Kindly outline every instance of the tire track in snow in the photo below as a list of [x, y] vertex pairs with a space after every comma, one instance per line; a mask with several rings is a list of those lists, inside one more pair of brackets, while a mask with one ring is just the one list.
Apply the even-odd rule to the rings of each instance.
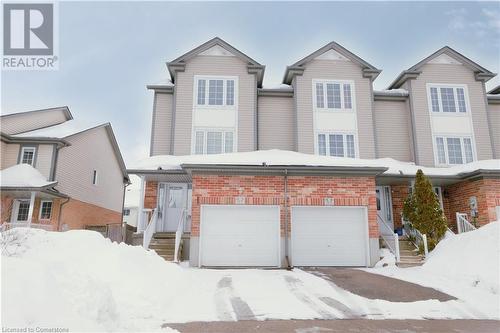
[[226, 276], [221, 278], [217, 284], [217, 290], [215, 296], [215, 300], [217, 315], [221, 321], [234, 321], [233, 312], [236, 317], [236, 320], [256, 320], [255, 315], [247, 303], [240, 297], [236, 295], [232, 282], [232, 276]]
[[[289, 289], [295, 297], [310, 307], [322, 317], [322, 319], [339, 319], [339, 317], [328, 311], [322, 308], [315, 299], [303, 292], [304, 286], [303, 282], [299, 279], [290, 275], [286, 275], [283, 277], [289, 288]], [[326, 302], [325, 304], [329, 306]], [[334, 308], [335, 310], [339, 309]]]

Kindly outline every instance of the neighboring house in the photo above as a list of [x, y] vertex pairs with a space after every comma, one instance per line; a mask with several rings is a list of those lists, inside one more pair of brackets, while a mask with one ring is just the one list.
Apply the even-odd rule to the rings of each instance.
[[[274, 88], [262, 88], [264, 66], [217, 37], [167, 64], [171, 79], [167, 82], [148, 86], [154, 93], [150, 158], [129, 172], [141, 175], [143, 182], [140, 209], [155, 209], [153, 229], [144, 233], [146, 247], [153, 232], [175, 232], [184, 224], [185, 254], [194, 266], [282, 266], [286, 264], [324, 266], [371, 266], [378, 260], [379, 236], [400, 227], [402, 204], [412, 185], [416, 168], [407, 166], [421, 165], [430, 176], [450, 226], [454, 225], [455, 213], [474, 213], [480, 225], [496, 220], [500, 203], [500, 161], [492, 158], [500, 158], [500, 98], [486, 92], [484, 83], [496, 75], [448, 47], [444, 47], [398, 76], [388, 90], [374, 91], [373, 82], [382, 71], [336, 43], [332, 42], [286, 68], [282, 85]], [[140, 214], [138, 230], [144, 230], [149, 216]], [[318, 158], [314, 155], [326, 155], [319, 163], [307, 163]], [[201, 156], [220, 153], [238, 153], [229, 155]], [[387, 172], [394, 164], [398, 168], [396, 172]], [[270, 153], [253, 151], [270, 149]]]
[[140, 197], [140, 178], [132, 174], [130, 177], [131, 184], [126, 188], [125, 195], [123, 213], [123, 222], [133, 227], [137, 227]]
[[1, 116], [1, 209], [2, 223], [28, 224], [53, 230], [79, 229], [89, 226], [102, 225], [122, 222], [122, 211], [125, 186], [128, 182], [128, 175], [110, 123], [83, 129], [74, 124], [73, 118], [67, 106], [57, 108], [10, 114]]

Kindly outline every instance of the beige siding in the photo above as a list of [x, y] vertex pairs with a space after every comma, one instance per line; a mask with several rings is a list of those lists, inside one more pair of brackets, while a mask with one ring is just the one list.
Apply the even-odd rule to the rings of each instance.
[[230, 56], [197, 56], [188, 61], [184, 72], [177, 72], [175, 91], [175, 106], [174, 119], [175, 123], [173, 149], [174, 155], [183, 155], [191, 153], [192, 114], [193, 110], [193, 95], [194, 75], [216, 75], [237, 76], [239, 88], [238, 103], [238, 152], [252, 151], [256, 149], [255, 126], [256, 98], [256, 84], [255, 75], [248, 74], [246, 65], [243, 61], [236, 57]]
[[52, 163], [52, 157], [53, 153], [54, 145], [46, 144], [40, 144], [38, 147], [36, 163], [36, 169], [37, 169], [48, 179], [50, 178], [50, 174]]
[[434, 166], [434, 158], [432, 140], [432, 136], [426, 86], [427, 83], [456, 84], [466, 84], [468, 88], [476, 146], [477, 156], [479, 160], [488, 159], [492, 159], [492, 151], [486, 109], [486, 103], [483, 88], [483, 83], [475, 80], [473, 71], [462, 65], [440, 64], [426, 64], [421, 69], [422, 73], [414, 80], [410, 82], [411, 91], [416, 132], [415, 134], [417, 143], [416, 146], [417, 150], [416, 155], [418, 164], [426, 166]]
[[63, 111], [55, 109], [57, 110], [48, 110], [15, 114], [1, 117], [1, 131], [8, 134], [16, 134], [50, 126], [62, 123], [66, 121], [66, 117]]
[[492, 139], [494, 151], [494, 158], [500, 159], [500, 104], [490, 104], [488, 107], [490, 126], [491, 124], [491, 130], [493, 137]]
[[8, 144], [4, 142], [1, 142], [1, 154], [0, 152], [1, 160], [1, 169], [4, 169], [12, 166], [17, 164], [20, 147], [20, 145], [18, 144]]
[[409, 112], [406, 101], [375, 101], [374, 104], [375, 131], [378, 157], [381, 158], [388, 157], [403, 161], [412, 161], [411, 150], [411, 143], [410, 138], [411, 134], [409, 120]]
[[359, 145], [360, 150], [359, 155], [360, 158], [375, 158], [374, 132], [373, 127], [371, 81], [367, 78], [363, 78], [361, 67], [349, 61], [323, 60], [314, 60], [306, 65], [303, 75], [296, 77], [296, 82], [297, 128], [298, 134], [297, 143], [299, 152], [313, 154], [314, 150], [313, 110], [312, 79], [349, 80], [354, 81], [355, 89], [355, 99], [357, 115], [357, 125]]
[[259, 150], [273, 149], [294, 150], [294, 97], [268, 96], [260, 97], [258, 97], [258, 122]]
[[153, 114], [151, 140], [151, 149], [150, 156], [159, 155], [163, 155], [170, 154], [171, 146], [171, 132], [173, 100], [173, 95], [165, 93], [155, 93], [154, 110]]
[[[60, 149], [57, 163], [56, 172], [57, 188], [60, 192], [64, 193], [77, 200], [92, 204], [121, 213], [123, 200], [123, 176], [118, 162], [109, 139], [105, 128], [100, 127], [66, 138], [72, 145]], [[94, 169], [98, 171], [98, 180], [97, 185], [92, 185], [92, 177]]]

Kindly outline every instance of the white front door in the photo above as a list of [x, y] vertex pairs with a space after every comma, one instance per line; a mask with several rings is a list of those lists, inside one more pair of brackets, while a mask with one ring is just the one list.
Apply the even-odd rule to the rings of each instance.
[[[394, 231], [394, 223], [392, 213], [392, 206], [391, 193], [390, 186], [376, 186], [376, 197], [377, 213], [382, 220]], [[378, 228], [381, 230], [385, 230], [387, 228]]]
[[160, 214], [157, 227], [157, 232], [174, 232], [177, 230], [178, 224], [182, 214], [183, 209], [185, 209], [187, 204], [187, 184], [179, 183], [180, 184], [174, 183], [170, 184], [166, 183], [160, 183], [158, 190], [158, 209]]
[[259, 266], [276, 267], [280, 265], [279, 251], [280, 237], [280, 211], [278, 206], [240, 205], [202, 205], [201, 210], [200, 239], [200, 266], [238, 266], [242, 267]]
[[291, 261], [294, 266], [368, 266], [368, 225], [366, 207], [306, 206], [296, 206], [291, 208]]

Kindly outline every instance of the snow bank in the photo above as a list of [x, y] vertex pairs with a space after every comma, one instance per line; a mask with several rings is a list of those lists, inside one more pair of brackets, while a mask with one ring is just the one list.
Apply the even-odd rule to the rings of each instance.
[[58, 183], [55, 181], [50, 182], [36, 169], [28, 164], [18, 164], [11, 167], [4, 169], [0, 171], [0, 185], [2, 188], [9, 187], [34, 188], [40, 188], [47, 187]]
[[422, 268], [427, 271], [437, 275], [447, 276], [462, 280], [474, 287], [482, 288], [495, 294], [499, 294], [500, 274], [499, 276], [500, 254], [500, 235], [499, 221], [486, 225], [474, 231], [450, 236], [442, 240], [430, 254]]
[[132, 165], [129, 169], [134, 170], [181, 170], [183, 164], [194, 164], [209, 165], [213, 164], [224, 165], [233, 165], [260, 166], [264, 164], [271, 166], [322, 166], [326, 167], [331, 166], [354, 167], [368, 167], [389, 168], [383, 173], [387, 175], [409, 175], [414, 176], [418, 169], [422, 169], [425, 174], [431, 176], [454, 176], [482, 169], [491, 170], [500, 170], [500, 159], [478, 161], [467, 164], [443, 168], [422, 167], [409, 162], [402, 162], [390, 158], [372, 159], [359, 159], [314, 155], [274, 149], [249, 152], [206, 155], [188, 155], [182, 156], [160, 155], [147, 158], [139, 161]]
[[[7, 327], [59, 327], [68, 328], [72, 331], [145, 331], [157, 330], [164, 322], [161, 317], [151, 315], [167, 311], [176, 295], [189, 287], [180, 267], [173, 264], [167, 264], [153, 252], [148, 252], [141, 248], [111, 242], [95, 232], [78, 230], [59, 233], [40, 230], [17, 228], [2, 234], [2, 326]], [[5, 241], [10, 244], [4, 248]]]

